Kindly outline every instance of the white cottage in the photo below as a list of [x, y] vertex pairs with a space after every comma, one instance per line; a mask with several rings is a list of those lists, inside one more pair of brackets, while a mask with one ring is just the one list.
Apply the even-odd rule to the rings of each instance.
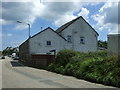
[[98, 39], [98, 33], [91, 27], [89, 23], [85, 21], [85, 19], [81, 16], [67, 23], [61, 27], [56, 30], [56, 32], [66, 39], [67, 40], [67, 44], [65, 46], [66, 49], [70, 49], [82, 52], [93, 52], [97, 51], [98, 47], [97, 45]]
[[31, 36], [30, 43], [30, 53], [33, 54], [46, 54], [50, 52], [52, 50], [56, 50], [56, 52], [57, 52], [65, 48], [65, 46], [64, 46], [67, 41], [66, 40], [66, 39], [57, 33], [52, 29], [49, 27], [39, 33], [37, 34], [32, 37]]
[[93, 52], [97, 51], [98, 47], [97, 45], [98, 39], [98, 33], [91, 27], [89, 23], [85, 21], [85, 19], [81, 16], [63, 25], [55, 31], [49, 27], [33, 36], [28, 40], [27, 40], [22, 44], [21, 44], [19, 48], [20, 50], [20, 58], [25, 58], [25, 59], [29, 57], [28, 55], [35, 54], [46, 54], [50, 52], [50, 50], [55, 50], [56, 52], [56, 53], [63, 49], [69, 49], [78, 51], [83, 52]]

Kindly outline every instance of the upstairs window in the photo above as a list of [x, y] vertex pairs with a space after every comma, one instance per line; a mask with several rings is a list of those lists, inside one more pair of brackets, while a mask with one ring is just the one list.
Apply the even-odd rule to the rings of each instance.
[[51, 46], [51, 41], [48, 41], [46, 42], [47, 46]]
[[85, 38], [84, 37], [80, 37], [80, 44], [85, 44]]
[[71, 43], [72, 41], [72, 36], [70, 35], [67, 36], [67, 41]]

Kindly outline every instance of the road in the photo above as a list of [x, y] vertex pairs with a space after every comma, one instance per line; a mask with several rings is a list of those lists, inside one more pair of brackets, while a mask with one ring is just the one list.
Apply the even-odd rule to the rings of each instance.
[[32, 68], [25, 66], [24, 66], [20, 64], [16, 61], [11, 59], [12, 58], [6, 57], [7, 58], [2, 61], [2, 88], [113, 88], [113, 87], [101, 85], [102, 84], [97, 84], [93, 83], [83, 80], [77, 79], [73, 77], [70, 76], [66, 76], [54, 73], [44, 70]]

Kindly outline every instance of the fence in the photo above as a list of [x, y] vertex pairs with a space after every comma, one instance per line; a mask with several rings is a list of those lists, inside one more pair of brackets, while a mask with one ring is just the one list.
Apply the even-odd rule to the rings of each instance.
[[55, 59], [55, 55], [51, 55], [39, 54], [32, 54], [31, 57], [31, 65], [37, 67], [41, 67], [42, 68], [47, 67], [50, 63], [54, 63]]

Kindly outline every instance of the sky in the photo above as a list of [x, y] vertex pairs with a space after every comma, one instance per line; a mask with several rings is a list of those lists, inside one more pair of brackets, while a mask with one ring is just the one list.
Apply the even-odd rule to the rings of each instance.
[[[17, 47], [21, 44], [27, 39], [28, 39], [28, 25], [26, 24], [30, 24], [30, 32], [31, 36], [32, 36], [48, 27], [51, 27], [54, 31], [62, 25], [80, 16], [83, 16], [88, 23], [99, 33], [99, 35], [98, 39], [100, 40], [107, 41], [107, 35], [109, 34], [113, 34], [118, 33], [118, 27], [120, 24], [118, 21], [118, 14], [119, 14], [118, 10], [120, 7], [120, 5], [118, 5], [118, 1], [114, 2], [109, 0], [110, 1], [103, 2], [105, 1], [99, 2], [95, 2], [97, 1], [92, 2], [88, 1], [70, 0], [25, 0], [4, 0], [0, 1], [0, 45], [0, 50], [4, 50], [7, 47]], [[23, 23], [17, 23], [17, 21], [21, 21]]]

